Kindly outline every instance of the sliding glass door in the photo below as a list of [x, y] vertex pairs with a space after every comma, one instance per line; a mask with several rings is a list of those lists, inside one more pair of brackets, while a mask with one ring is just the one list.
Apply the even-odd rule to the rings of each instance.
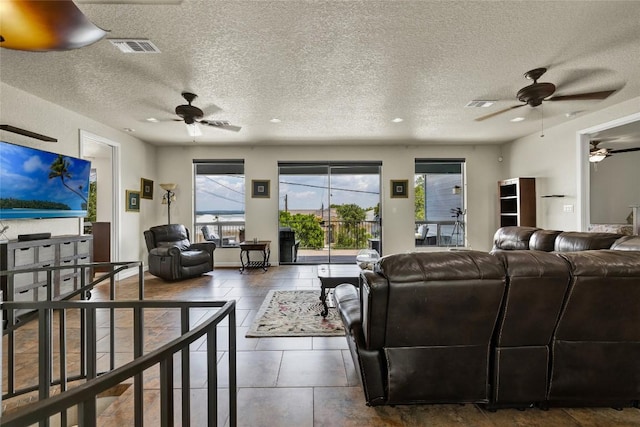
[[372, 248], [382, 252], [380, 206], [380, 162], [310, 162], [306, 163], [279, 163], [280, 263], [303, 263], [310, 264], [333, 263], [355, 263], [356, 254], [362, 249]]

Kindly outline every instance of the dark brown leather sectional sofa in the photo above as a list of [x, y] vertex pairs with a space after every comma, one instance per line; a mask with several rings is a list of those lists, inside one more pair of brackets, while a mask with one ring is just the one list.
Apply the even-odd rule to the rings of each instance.
[[363, 271], [361, 289], [345, 284], [337, 287], [334, 294], [346, 330], [350, 350], [360, 376], [368, 405], [471, 402], [487, 404], [489, 408], [543, 406], [637, 406], [640, 399], [640, 237], [614, 235], [607, 233], [565, 233], [521, 227], [507, 227], [496, 232], [493, 252], [465, 251], [404, 253], [382, 257], [373, 271]]

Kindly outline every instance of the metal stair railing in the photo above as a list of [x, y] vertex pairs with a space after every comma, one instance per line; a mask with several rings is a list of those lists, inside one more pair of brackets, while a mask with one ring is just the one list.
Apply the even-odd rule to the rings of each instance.
[[[142, 262], [136, 261], [134, 262], [88, 263], [69, 266], [57, 266], [23, 269], [9, 272], [0, 270], [0, 277], [4, 276], [8, 277], [20, 274], [37, 273], [42, 272], [46, 274], [46, 301], [52, 301], [54, 297], [53, 292], [54, 286], [53, 279], [55, 270], [68, 270], [72, 268], [80, 271], [80, 287], [65, 295], [65, 299], [77, 297], [84, 301], [90, 298], [91, 291], [96, 285], [109, 280], [109, 300], [114, 301], [116, 297], [116, 276], [125, 270], [137, 268], [138, 272], [138, 300], [144, 299], [144, 272]], [[7, 336], [7, 343], [5, 351], [7, 360], [6, 387], [7, 391], [1, 398], [8, 398], [35, 390], [38, 387], [16, 388], [15, 383], [15, 342], [16, 336], [15, 331], [35, 319], [36, 312], [17, 315], [19, 309], [13, 310], [3, 309], [4, 321], [3, 336]], [[7, 292], [4, 296], [4, 305], [8, 304], [14, 294], [14, 280], [6, 280]], [[98, 267], [106, 267], [108, 271], [91, 281], [87, 282], [88, 273]], [[110, 348], [114, 349], [114, 311], [110, 309]], [[81, 343], [81, 373], [86, 376], [85, 358], [84, 354], [85, 345]], [[110, 369], [114, 368], [115, 358], [111, 357]], [[80, 327], [84, 332], [85, 321], [81, 319]], [[85, 340], [85, 333], [81, 331], [81, 339]], [[64, 329], [64, 324], [60, 324], [61, 329]], [[73, 377], [69, 380], [79, 379], [77, 377]]]
[[[78, 426], [97, 426], [96, 401], [98, 394], [133, 377], [134, 410], [132, 423], [137, 426], [144, 426], [144, 398], [143, 379], [145, 370], [158, 365], [160, 370], [160, 421], [163, 426], [174, 426], [174, 354], [181, 353], [180, 387], [181, 413], [180, 425], [187, 426], [191, 424], [190, 344], [206, 335], [207, 383], [207, 425], [216, 426], [218, 421], [217, 327], [228, 317], [229, 331], [228, 349], [229, 359], [229, 426], [237, 425], [237, 413], [235, 301], [112, 301], [67, 300], [35, 302], [2, 302], [2, 308], [9, 316], [17, 310], [32, 309], [37, 313], [38, 347], [38, 385], [20, 388], [15, 388], [15, 365], [8, 364], [6, 376], [13, 379], [3, 399], [38, 390], [38, 401], [19, 408], [0, 417], [0, 426], [49, 425], [51, 416], [59, 414], [62, 426], [67, 424], [69, 408], [78, 407]], [[144, 319], [146, 310], [179, 311], [181, 336], [152, 351], [145, 353]], [[115, 367], [116, 343], [114, 339], [115, 313], [132, 313], [133, 351], [134, 360], [119, 367]], [[79, 315], [81, 364], [79, 375], [69, 375], [67, 368], [69, 351], [67, 344], [68, 313], [76, 311]], [[103, 353], [97, 347], [100, 310], [109, 310], [109, 370], [98, 373], [98, 359]], [[190, 312], [193, 308], [215, 310], [215, 314], [190, 329], [192, 321]], [[14, 338], [31, 322], [22, 321], [6, 327], [4, 334]], [[59, 357], [58, 378], [53, 378], [53, 365], [54, 355]], [[56, 324], [58, 328], [58, 342], [54, 342]], [[143, 296], [143, 283], [140, 278], [140, 295]], [[59, 394], [52, 394], [55, 385], [59, 388]], [[71, 383], [78, 380], [83, 383], [74, 387]], [[115, 290], [111, 289], [110, 296], [115, 297]]]

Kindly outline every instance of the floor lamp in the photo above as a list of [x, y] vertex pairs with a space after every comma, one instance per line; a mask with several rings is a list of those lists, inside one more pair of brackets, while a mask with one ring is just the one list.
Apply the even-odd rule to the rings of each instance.
[[161, 188], [166, 191], [162, 198], [162, 204], [166, 204], [168, 211], [168, 224], [171, 224], [170, 215], [170, 207], [172, 202], [176, 201], [175, 190], [178, 184], [168, 183], [166, 184], [160, 184]]

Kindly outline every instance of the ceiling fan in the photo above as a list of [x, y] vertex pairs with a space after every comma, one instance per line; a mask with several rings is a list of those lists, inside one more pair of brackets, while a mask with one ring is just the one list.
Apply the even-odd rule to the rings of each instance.
[[187, 104], [179, 105], [175, 108], [175, 113], [182, 119], [175, 119], [183, 122], [187, 125], [187, 130], [190, 136], [198, 136], [202, 134], [200, 129], [197, 124], [201, 124], [236, 132], [241, 130], [240, 126], [231, 125], [229, 121], [223, 120], [207, 120], [203, 119], [204, 114], [202, 110], [191, 104], [198, 95], [188, 92], [182, 92], [182, 96], [187, 102]]
[[543, 67], [531, 70], [525, 73], [524, 77], [533, 81], [533, 83], [519, 90], [516, 95], [517, 99], [523, 103], [509, 107], [475, 119], [475, 121], [481, 121], [520, 107], [527, 105], [534, 107], [541, 105], [543, 101], [571, 101], [594, 100], [601, 100], [605, 99], [616, 91], [616, 89], [586, 93], [550, 97], [556, 92], [556, 86], [552, 83], [538, 81], [548, 69]]
[[606, 148], [598, 148], [598, 145], [605, 141], [601, 140], [592, 140], [590, 142], [591, 148], [589, 154], [589, 162], [593, 163], [597, 163], [614, 154], [623, 153], [627, 152], [640, 151], [640, 147], [621, 149], [614, 150]]

